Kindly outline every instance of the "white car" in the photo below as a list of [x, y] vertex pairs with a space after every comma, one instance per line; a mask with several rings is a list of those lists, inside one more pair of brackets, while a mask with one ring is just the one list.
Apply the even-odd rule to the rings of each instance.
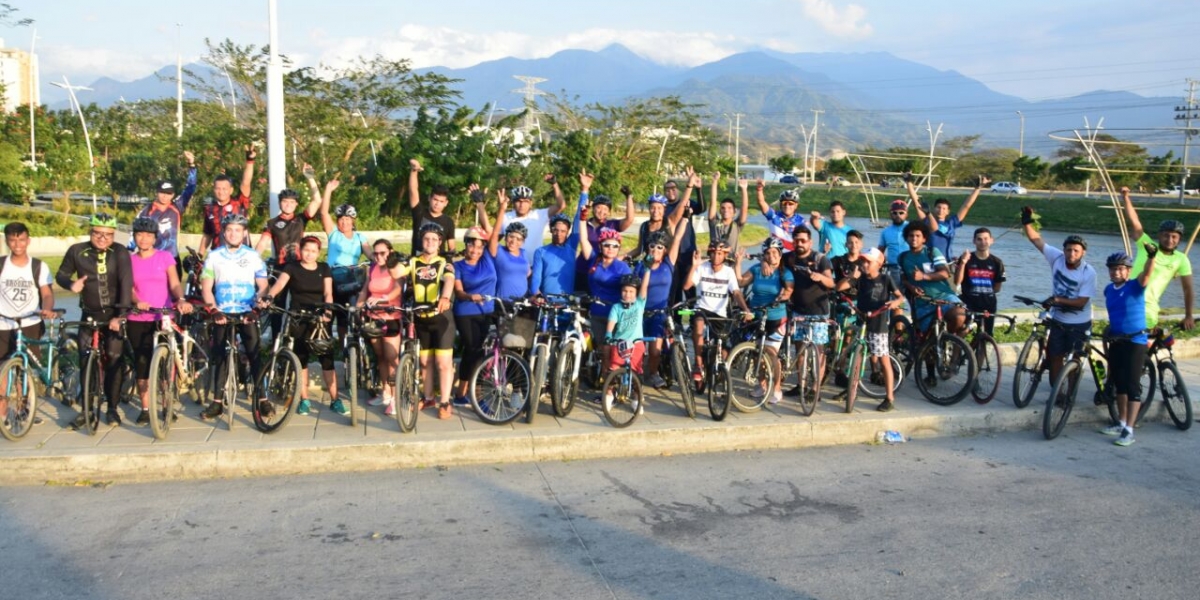
[[1019, 195], [1024, 195], [1027, 193], [1027, 189], [1013, 182], [1002, 182], [1004, 181], [993, 184], [990, 188], [992, 192], [996, 192], [1009, 193]]

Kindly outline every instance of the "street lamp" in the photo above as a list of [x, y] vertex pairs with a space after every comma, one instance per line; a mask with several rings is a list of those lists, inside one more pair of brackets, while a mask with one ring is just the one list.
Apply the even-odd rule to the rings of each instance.
[[85, 134], [85, 140], [89, 158], [90, 177], [92, 186], [92, 199], [93, 211], [97, 211], [97, 199], [95, 193], [95, 186], [96, 182], [95, 173], [94, 158], [90, 141], [90, 135], [88, 131], [86, 122], [80, 105], [75, 94], [75, 90], [92, 91], [91, 88], [83, 86], [72, 86], [65, 75], [63, 77], [63, 83], [51, 82], [51, 85], [64, 89], [68, 91], [72, 106], [76, 111], [78, 115]]
[[29, 107], [30, 129], [30, 148], [31, 152], [30, 159], [31, 166], [33, 171], [37, 171], [35, 131], [35, 126], [36, 88], [37, 75], [36, 68], [36, 56], [34, 52], [37, 38], [35, 27], [32, 34], [29, 62]]
[[[351, 117], [358, 117], [360, 120], [365, 130], [369, 130], [363, 114], [360, 110], [355, 110], [351, 115]], [[378, 168], [378, 164], [376, 150], [373, 140], [368, 139], [371, 148], [374, 166]]]
[[237, 112], [236, 93], [230, 76], [227, 68], [228, 64], [222, 65], [222, 70], [227, 80], [231, 95], [232, 111], [232, 115], [235, 122], [237, 121]]
[[1024, 156], [1023, 148], [1025, 125], [1025, 119], [1022, 111], [1017, 110], [1016, 113], [1020, 119], [1020, 126], [1019, 149], [1019, 155]]

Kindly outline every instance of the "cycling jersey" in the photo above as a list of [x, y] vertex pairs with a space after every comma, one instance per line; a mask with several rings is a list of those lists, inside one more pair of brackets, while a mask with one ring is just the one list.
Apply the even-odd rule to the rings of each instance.
[[153, 201], [139, 212], [138, 217], [150, 218], [158, 222], [158, 230], [154, 249], [170, 252], [173, 256], [178, 256], [177, 238], [180, 227], [181, 216], [188, 206], [197, 186], [197, 169], [193, 167], [188, 170], [187, 181], [183, 192], [169, 204], [163, 207]]
[[288, 215], [280, 214], [268, 220], [263, 233], [271, 239], [273, 260], [278, 264], [299, 260], [300, 241], [304, 236], [306, 226], [310, 218], [305, 212]]
[[442, 295], [443, 285], [447, 285], [444, 279], [448, 273], [453, 279], [454, 267], [442, 255], [437, 255], [430, 258], [420, 256], [414, 257], [407, 266], [401, 270], [401, 277], [410, 276], [409, 292], [413, 301], [417, 306], [429, 308], [423, 313], [417, 315], [421, 317], [431, 317], [435, 315], [438, 302]]
[[89, 240], [72, 245], [67, 251], [55, 277], [56, 282], [65, 289], [70, 289], [76, 279], [87, 276], [80, 298], [80, 307], [87, 314], [103, 314], [107, 316], [123, 316], [132, 304], [132, 268], [130, 254], [126, 248], [114, 244], [102, 252], [97, 251]]
[[356, 265], [362, 256], [362, 246], [368, 242], [364, 235], [356, 231], [349, 238], [339, 230], [334, 229], [328, 236], [328, 244], [327, 261], [330, 267], [349, 266]]
[[214, 201], [204, 205], [204, 213], [203, 233], [211, 237], [210, 249], [215, 249], [223, 244], [221, 233], [222, 229], [221, 222], [224, 217], [233, 214], [238, 214], [248, 217], [251, 201], [249, 197], [244, 195], [238, 195], [222, 206]]
[[266, 266], [259, 255], [246, 245], [242, 245], [233, 250], [223, 246], [208, 254], [201, 277], [202, 280], [210, 279], [214, 281], [213, 294], [218, 310], [231, 314], [239, 314], [253, 310], [257, 292], [257, 279], [265, 280], [267, 276]]
[[798, 213], [794, 213], [791, 217], [786, 217], [780, 212], [775, 211], [773, 208], [768, 208], [764, 215], [770, 226], [769, 229], [771, 236], [780, 240], [783, 244], [785, 253], [793, 251], [793, 237], [792, 232], [795, 228], [805, 224], [805, 220], [803, 216]]

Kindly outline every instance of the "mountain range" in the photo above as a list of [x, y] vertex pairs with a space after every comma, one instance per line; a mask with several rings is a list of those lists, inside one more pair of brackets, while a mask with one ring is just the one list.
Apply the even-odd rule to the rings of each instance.
[[[1093, 125], [1103, 116], [1105, 127], [1127, 129], [1173, 126], [1174, 97], [1146, 97], [1129, 92], [1100, 90], [1068, 98], [1032, 101], [996, 92], [977, 80], [951, 70], [940, 70], [883, 52], [857, 53], [788, 53], [766, 50], [744, 52], [691, 68], [663, 65], [644, 58], [617, 44], [597, 51], [567, 50], [539, 59], [503, 58], [464, 68], [431, 67], [418, 72], [435, 72], [458, 80], [462, 104], [473, 108], [517, 111], [523, 107], [523, 96], [514, 92], [525, 85], [515, 75], [545, 78], [536, 88], [587, 103], [615, 104], [631, 98], [676, 95], [689, 102], [705, 105], [700, 111], [716, 131], [730, 132], [733, 116], [739, 112], [744, 156], [753, 162], [788, 149], [802, 151], [801, 124], [811, 131], [815, 110], [820, 110], [819, 149], [823, 156], [828, 150], [901, 145], [928, 148], [930, 131], [941, 125], [941, 138], [980, 134], [979, 146], [1018, 147], [1023, 119], [1025, 153], [1049, 157], [1060, 144], [1048, 138], [1051, 131], [1083, 127], [1085, 117]], [[119, 101], [175, 96], [173, 65], [139, 80], [123, 83], [104, 77], [92, 83], [84, 101], [106, 106]], [[204, 70], [203, 65], [188, 65], [190, 69]], [[66, 108], [65, 101], [52, 107]]]

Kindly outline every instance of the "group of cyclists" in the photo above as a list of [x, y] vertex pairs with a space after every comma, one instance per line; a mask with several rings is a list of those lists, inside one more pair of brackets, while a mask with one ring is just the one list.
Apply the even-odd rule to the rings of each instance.
[[[256, 152], [247, 146], [245, 169], [236, 197], [231, 177], [220, 175], [212, 182], [213, 201], [203, 206], [202, 264], [185, 287], [178, 243], [179, 223], [198, 186], [194, 156], [187, 152], [187, 184], [177, 197], [171, 181], [158, 182], [153, 200], [133, 219], [131, 248], [114, 244], [118, 220], [104, 213], [92, 215], [88, 240], [71, 246], [52, 281], [80, 296], [80, 345], [95, 339], [110, 358], [131, 346], [142, 409], [136, 423], [147, 424], [146, 383], [158, 309], [175, 307], [185, 316], [195, 308], [211, 312], [213, 351], [219, 373], [225, 367], [227, 328], [235, 327], [254, 382], [261, 368], [260, 319], [246, 317], [273, 305], [322, 313], [322, 318], [295, 323], [294, 340], [325, 339], [345, 335], [349, 311], [330, 311], [333, 305], [362, 307], [369, 319], [382, 389], [367, 403], [391, 416], [397, 408], [393, 379], [400, 348], [402, 314], [387, 307], [410, 306], [422, 373], [420, 409], [436, 408], [439, 419], [451, 419], [455, 406], [470, 406], [468, 378], [484, 358], [484, 343], [499, 303], [579, 295], [587, 298], [591, 340], [603, 371], [630, 363], [648, 387], [667, 387], [660, 374], [668, 307], [694, 297], [690, 324], [693, 348], [690, 378], [699, 386], [705, 377], [704, 348], [708, 321], [751, 320], [766, 310], [769, 353], [777, 352], [791, 316], [805, 317], [794, 335], [821, 346], [831, 343], [830, 323], [839, 302], [851, 302], [865, 315], [870, 354], [887, 391], [877, 410], [895, 408], [889, 341], [895, 328], [890, 317], [908, 303], [916, 330], [927, 329], [942, 305], [950, 307], [943, 317], [951, 333], [965, 333], [969, 311], [994, 313], [1005, 276], [1003, 262], [990, 252], [993, 236], [982, 226], [973, 232], [974, 251], [953, 254], [953, 239], [988, 180], [983, 177], [956, 214], [945, 199], [925, 206], [907, 175], [908, 196], [891, 202], [890, 221], [874, 246], [845, 222], [846, 208], [835, 200], [825, 213], [800, 214], [798, 192], [785, 190], [772, 207], [764, 196], [764, 182], [737, 181], [740, 198], [718, 198], [719, 174], [712, 174], [708, 207], [697, 199], [704, 179], [689, 168], [682, 182], [665, 181], [662, 192], [648, 196], [649, 218], [639, 226], [632, 252], [622, 251], [623, 233], [634, 226], [635, 195], [622, 186], [624, 216], [613, 217], [613, 199], [591, 193], [594, 176], [580, 172], [580, 196], [573, 216], [554, 175], [545, 176], [554, 194], [548, 208], [534, 208], [534, 192], [526, 185], [496, 191], [497, 214], [487, 215], [487, 190], [473, 183], [467, 191], [475, 205], [477, 225], [466, 229], [459, 247], [453, 218], [446, 213], [451, 190], [435, 185], [424, 199], [420, 193], [421, 163], [411, 160], [407, 191], [413, 218], [411, 254], [403, 255], [388, 239], [369, 240], [355, 228], [356, 208], [344, 203], [330, 211], [338, 180], [320, 187], [310, 166], [302, 168], [312, 198], [302, 210], [295, 190], [279, 191], [279, 214], [268, 220], [257, 244], [251, 247], [248, 216]], [[1172, 219], [1161, 223], [1156, 241], [1144, 233], [1126, 189], [1122, 189], [1126, 215], [1139, 248], [1135, 258], [1119, 252], [1106, 258], [1111, 284], [1104, 289], [1111, 321], [1110, 373], [1121, 407], [1121, 421], [1106, 431], [1128, 446], [1139, 405], [1138, 375], [1145, 359], [1146, 331], [1158, 323], [1158, 299], [1174, 277], [1183, 283], [1186, 314], [1181, 326], [1193, 327], [1191, 265], [1179, 247], [1184, 225]], [[1051, 265], [1053, 295], [1047, 302], [1053, 322], [1047, 351], [1052, 379], [1069, 349], [1083, 343], [1091, 329], [1091, 302], [1096, 293], [1096, 271], [1085, 262], [1087, 242], [1078, 235], [1068, 236], [1060, 251], [1041, 240], [1030, 208], [1020, 217], [1027, 237]], [[13, 222], [4, 231], [10, 254], [0, 260], [0, 356], [10, 353], [15, 328], [32, 338], [42, 336], [42, 319], [53, 316], [54, 301], [48, 269], [27, 254], [29, 230]], [[334, 357], [326, 345], [298, 345], [301, 366], [299, 414], [309, 413], [307, 363], [319, 362], [333, 413], [351, 411], [339, 397]], [[758, 252], [750, 254], [740, 236], [749, 216], [749, 186], [770, 229]], [[105, 397], [118, 399], [123, 383], [118, 361], [108, 360], [103, 376]], [[801, 390], [782, 388], [780, 376], [763, 393], [772, 404]], [[706, 218], [710, 240], [704, 254], [697, 245], [694, 218]], [[215, 419], [226, 409], [218, 387], [201, 417]], [[306, 224], [319, 215], [327, 240], [306, 234]], [[109, 401], [105, 422], [120, 425], [117, 402]], [[253, 399], [264, 412], [274, 409], [266, 399]], [[268, 323], [277, 334], [282, 322]]]

